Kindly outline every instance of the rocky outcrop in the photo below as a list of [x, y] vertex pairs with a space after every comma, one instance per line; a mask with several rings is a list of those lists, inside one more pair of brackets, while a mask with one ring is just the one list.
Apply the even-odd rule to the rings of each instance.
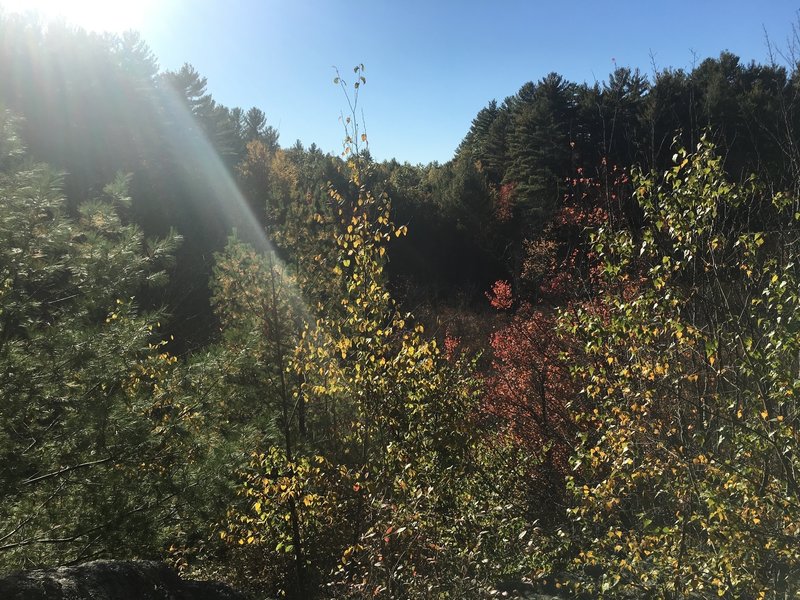
[[5, 600], [247, 600], [246, 596], [221, 583], [184, 580], [173, 570], [163, 563], [148, 561], [95, 561], [77, 566], [22, 572], [0, 579], [0, 599]]

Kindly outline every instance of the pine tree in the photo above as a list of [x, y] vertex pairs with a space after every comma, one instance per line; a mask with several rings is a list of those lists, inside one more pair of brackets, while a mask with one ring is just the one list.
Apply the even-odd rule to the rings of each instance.
[[0, 431], [0, 569], [152, 552], [164, 542], [165, 527], [171, 521], [173, 501], [183, 487], [181, 471], [187, 461], [179, 436], [187, 425], [174, 398], [164, 395], [164, 382], [174, 362], [154, 335], [160, 315], [140, 313], [133, 296], [144, 288], [163, 284], [178, 237], [147, 241], [137, 227], [123, 222], [131, 200], [126, 195], [127, 177], [119, 177], [99, 199], [81, 203], [76, 218], [69, 218], [61, 187], [62, 177], [43, 165], [27, 167], [8, 115], [4, 114], [0, 182], [3, 210], [0, 231], [0, 393], [3, 398]]
[[487, 106], [481, 109], [473, 120], [469, 131], [456, 150], [456, 156], [465, 158], [474, 162], [481, 161], [486, 153], [486, 146], [490, 129], [492, 124], [499, 114], [499, 111], [496, 100], [492, 100]]

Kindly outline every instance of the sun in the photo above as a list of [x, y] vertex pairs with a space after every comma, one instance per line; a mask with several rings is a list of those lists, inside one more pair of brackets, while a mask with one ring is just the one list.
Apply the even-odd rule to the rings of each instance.
[[158, 0], [0, 0], [0, 10], [13, 13], [37, 13], [44, 21], [61, 20], [90, 31], [119, 33], [131, 29], [141, 29], [147, 18], [155, 7]]

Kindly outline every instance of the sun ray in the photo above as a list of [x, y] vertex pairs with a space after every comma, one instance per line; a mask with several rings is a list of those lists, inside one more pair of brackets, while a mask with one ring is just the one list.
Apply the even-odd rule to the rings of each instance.
[[131, 29], [140, 29], [148, 17], [152, 16], [157, 4], [156, 0], [35, 0], [0, 0], [0, 10], [12, 13], [33, 13], [39, 16], [44, 22], [61, 20], [89, 31], [118, 33]]

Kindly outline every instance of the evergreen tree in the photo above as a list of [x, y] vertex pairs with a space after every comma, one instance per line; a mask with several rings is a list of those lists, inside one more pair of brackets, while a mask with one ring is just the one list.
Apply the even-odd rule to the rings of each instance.
[[562, 174], [568, 172], [570, 161], [570, 136], [574, 109], [571, 86], [557, 74], [552, 73], [535, 85], [529, 83], [522, 87], [511, 104], [512, 116], [512, 127], [509, 139], [509, 164], [502, 182], [510, 188], [513, 230], [509, 254], [515, 289], [518, 285], [522, 267], [523, 243], [525, 239], [541, 231], [551, 217], [564, 190]]
[[267, 124], [267, 118], [263, 111], [255, 107], [253, 107], [244, 114], [243, 119], [244, 129], [242, 133], [243, 137], [246, 141], [258, 140], [265, 144], [270, 151], [275, 151], [278, 147], [278, 139], [279, 135], [277, 131]]
[[0, 394], [3, 398], [0, 430], [0, 569], [85, 560], [96, 556], [157, 555], [174, 516], [175, 498], [186, 489], [186, 420], [180, 406], [162, 392], [173, 361], [153, 334], [160, 315], [140, 313], [133, 296], [146, 287], [162, 284], [178, 237], [146, 241], [138, 227], [123, 222], [130, 203], [126, 195], [127, 178], [121, 177], [97, 200], [81, 203], [75, 219], [68, 217], [59, 175], [44, 166], [27, 166], [7, 114], [3, 114], [0, 195], [4, 201], [0, 230]]
[[602, 156], [611, 164], [628, 165], [635, 163], [644, 155], [641, 151], [645, 136], [643, 126], [643, 111], [648, 89], [647, 79], [637, 70], [621, 67], [612, 72], [603, 86], [600, 109], [603, 132]]
[[461, 156], [473, 161], [479, 161], [485, 156], [487, 149], [487, 143], [491, 126], [499, 113], [496, 100], [492, 100], [487, 107], [481, 109], [473, 120], [470, 129], [464, 139], [456, 150], [456, 156]]

